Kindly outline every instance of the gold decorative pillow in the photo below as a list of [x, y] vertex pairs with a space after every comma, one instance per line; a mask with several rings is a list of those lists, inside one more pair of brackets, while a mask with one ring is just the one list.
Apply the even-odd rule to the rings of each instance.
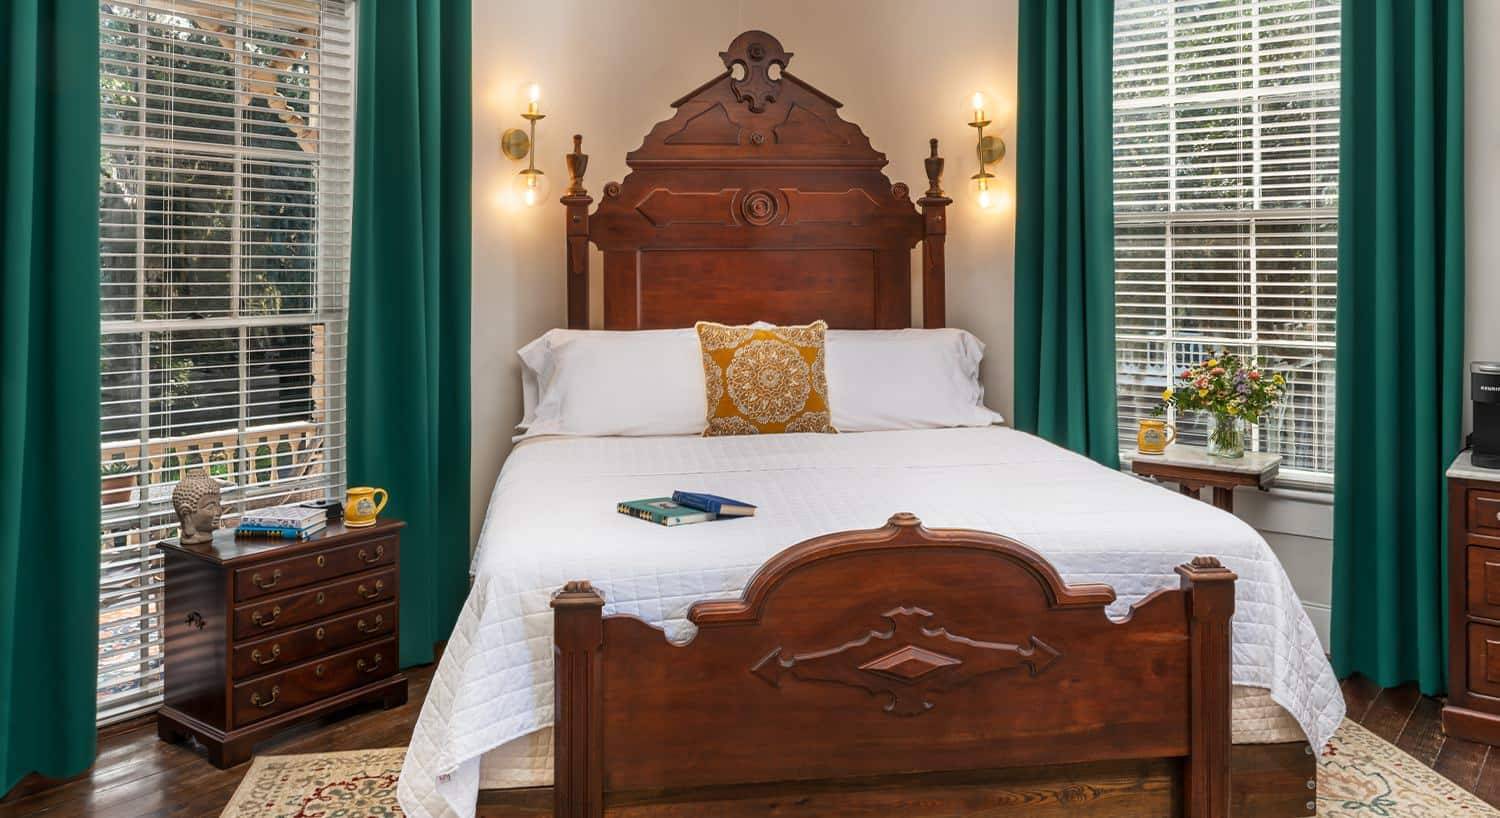
[[707, 415], [704, 436], [797, 432], [834, 433], [828, 401], [825, 361], [826, 322], [819, 321], [806, 326], [780, 327], [730, 326], [706, 322], [697, 323], [705, 376]]

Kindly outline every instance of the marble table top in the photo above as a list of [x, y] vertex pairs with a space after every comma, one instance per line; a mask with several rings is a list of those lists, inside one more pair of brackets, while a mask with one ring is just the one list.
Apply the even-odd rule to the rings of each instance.
[[1131, 453], [1132, 462], [1157, 463], [1179, 467], [1205, 469], [1226, 473], [1261, 476], [1263, 482], [1273, 476], [1279, 469], [1283, 457], [1275, 454], [1248, 452], [1241, 458], [1222, 458], [1209, 455], [1206, 447], [1175, 443], [1168, 446], [1162, 455], [1152, 455], [1135, 452]]
[[1472, 450], [1464, 450], [1455, 460], [1447, 471], [1447, 476], [1452, 478], [1500, 482], [1500, 469], [1492, 469], [1475, 466], [1472, 461]]

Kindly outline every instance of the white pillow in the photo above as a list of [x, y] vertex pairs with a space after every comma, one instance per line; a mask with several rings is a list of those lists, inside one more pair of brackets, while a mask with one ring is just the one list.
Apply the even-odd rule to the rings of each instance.
[[[614, 435], [640, 436], [701, 434], [705, 421], [704, 385], [699, 342], [693, 328], [665, 330], [623, 331], [552, 330], [521, 349], [524, 417], [518, 429], [527, 437], [549, 434], [589, 436]], [[985, 346], [967, 331], [951, 329], [830, 330], [826, 338], [827, 370], [833, 425], [842, 432], [990, 425], [1004, 420], [984, 406], [978, 370]]]
[[969, 332], [952, 328], [936, 329], [858, 330], [829, 331], [826, 343], [826, 366], [833, 425], [842, 432], [978, 426], [1004, 422], [1001, 416], [983, 405], [984, 392], [979, 380], [979, 367], [985, 345]]
[[520, 427], [527, 437], [554, 434], [584, 436], [640, 436], [701, 434], [705, 421], [705, 394], [703, 368], [694, 329], [675, 330], [611, 331], [551, 330], [519, 351], [522, 360], [524, 416]]

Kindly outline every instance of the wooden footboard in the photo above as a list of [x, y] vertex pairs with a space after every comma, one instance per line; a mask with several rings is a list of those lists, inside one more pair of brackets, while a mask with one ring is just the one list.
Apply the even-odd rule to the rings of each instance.
[[903, 513], [879, 529], [833, 534], [794, 545], [761, 567], [739, 600], [700, 602], [688, 614], [700, 631], [687, 645], [670, 644], [660, 630], [630, 616], [602, 616], [603, 597], [586, 582], [571, 582], [554, 598], [556, 678], [554, 815], [561, 817], [718, 815], [992, 815], [1007, 806], [1028, 808], [1028, 815], [1137, 815], [1221, 818], [1230, 814], [1230, 623], [1235, 575], [1210, 557], [1180, 566], [1181, 588], [1153, 593], [1118, 623], [1104, 615], [1115, 594], [1107, 585], [1067, 586], [1044, 558], [1013, 540], [980, 531], [928, 530]]

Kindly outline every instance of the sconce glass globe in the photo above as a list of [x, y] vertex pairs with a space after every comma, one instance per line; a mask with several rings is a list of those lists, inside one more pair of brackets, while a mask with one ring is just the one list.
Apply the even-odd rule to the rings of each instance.
[[512, 180], [511, 189], [516, 202], [525, 207], [534, 207], [548, 200], [550, 189], [550, 177], [538, 170], [528, 168], [516, 173]]

